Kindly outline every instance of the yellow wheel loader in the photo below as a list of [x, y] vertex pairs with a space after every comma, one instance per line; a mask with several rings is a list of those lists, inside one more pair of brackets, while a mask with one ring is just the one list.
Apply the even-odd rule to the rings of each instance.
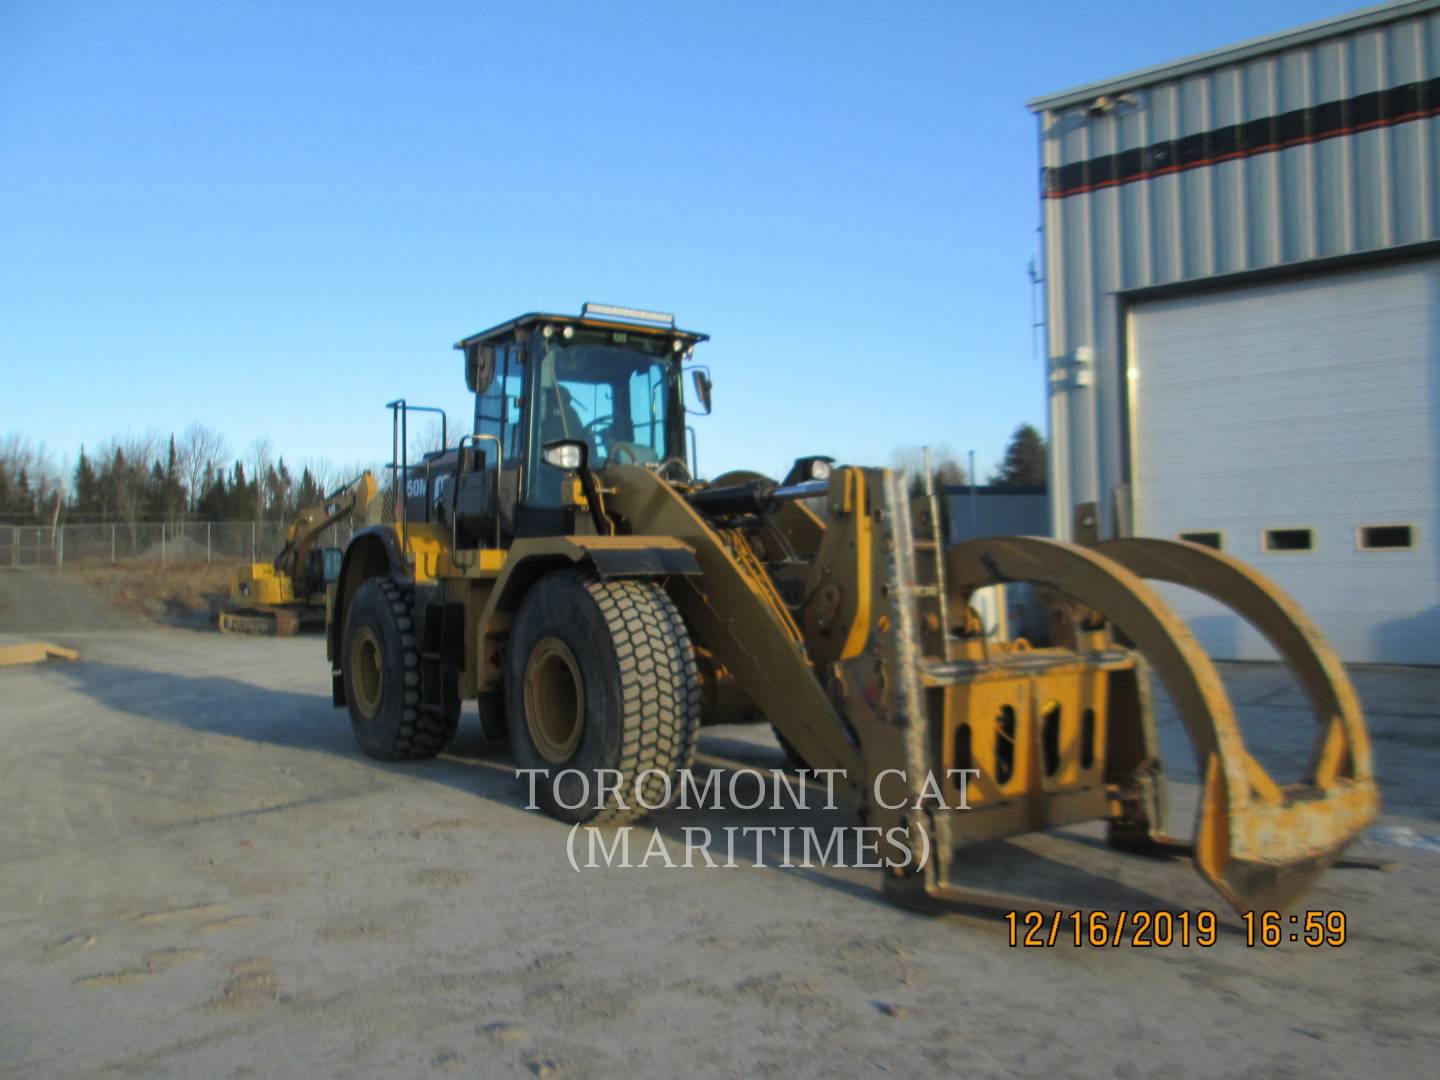
[[377, 494], [377, 482], [369, 471], [325, 497], [321, 503], [301, 510], [287, 528], [286, 543], [270, 563], [253, 563], [232, 575], [228, 605], [217, 616], [219, 632], [287, 636], [296, 634], [303, 627], [324, 625], [327, 586], [337, 577], [343, 553], [339, 548], [318, 546], [325, 529], [351, 517], [363, 521]]
[[[694, 404], [709, 412], [711, 377], [690, 359], [706, 335], [680, 329], [666, 314], [587, 303], [579, 316], [528, 313], [458, 343], [475, 406], [473, 429], [452, 448], [411, 464], [406, 453], [408, 404], [392, 401], [394, 518], [354, 535], [331, 593], [327, 644], [336, 706], [347, 707], [362, 751], [385, 760], [434, 756], [450, 743], [463, 700], [477, 700], [486, 735], [509, 740], [518, 769], [541, 770], [535, 801], [558, 819], [613, 825], [641, 815], [691, 763], [702, 723], [768, 720], [794, 758], [826, 774], [865, 826], [878, 828], [886, 894], [907, 905], [1027, 906], [1016, 898], [965, 887], [964, 848], [973, 843], [1102, 818], [1116, 847], [1185, 854], [1238, 911], [1291, 905], [1378, 812], [1367, 732], [1353, 689], [1331, 650], [1302, 613], [1272, 585], [1232, 557], [1188, 543], [1133, 538], [1080, 545], [1033, 537], [984, 538], [946, 548], [934, 527], [918, 527], [902, 474], [805, 457], [781, 483], [749, 472], [698, 481], [687, 442], [684, 372], [693, 374]], [[1247, 751], [1216, 668], [1148, 581], [1179, 582], [1228, 604], [1266, 635], [1293, 670], [1316, 715], [1315, 750], [1299, 783], [1277, 784]], [[1149, 701], [1150, 671], [1166, 686], [1193, 745], [1203, 786], [1192, 844], [1162, 833], [1163, 775]], [[996, 583], [1030, 583], [1049, 611], [1046, 641], [987, 636], [972, 610], [973, 594]], [[938, 522], [932, 491], [923, 518]]]

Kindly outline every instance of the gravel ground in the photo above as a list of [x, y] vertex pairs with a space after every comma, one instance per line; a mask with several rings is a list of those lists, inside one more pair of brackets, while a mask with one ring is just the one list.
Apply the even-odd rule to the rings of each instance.
[[[454, 752], [424, 765], [383, 766], [358, 755], [344, 713], [331, 708], [322, 640], [238, 639], [155, 625], [111, 609], [76, 581], [25, 572], [0, 574], [0, 639], [34, 637], [80, 648], [82, 661], [0, 671], [0, 1075], [343, 1076], [927, 1075], [1202, 1076], [1431, 1075], [1440, 1050], [1436, 890], [1440, 883], [1440, 801], [1432, 775], [1440, 756], [1440, 671], [1413, 669], [1359, 670], [1385, 796], [1385, 816], [1358, 853], [1398, 859], [1396, 871], [1332, 870], [1309, 897], [1310, 907], [1346, 911], [1350, 935], [1344, 947], [1251, 949], [1232, 931], [1210, 949], [1010, 949], [1003, 924], [972, 917], [927, 918], [897, 910], [879, 898], [875, 872], [768, 868], [572, 871], [563, 826], [528, 810], [505, 758], [487, 755], [469, 710]], [[977, 850], [971, 864], [976, 884], [1052, 898], [1074, 908], [1217, 908], [1218, 900], [1185, 863], [1142, 860], [1109, 851], [1092, 825]], [[1297, 770], [1311, 725], [1285, 672], [1268, 665], [1230, 665], [1225, 676], [1261, 759], [1285, 756]], [[669, 811], [651, 823], [678, 850], [684, 826], [818, 823], [800, 813]], [[1162, 714], [1175, 831], [1187, 832], [1196, 792], [1179, 724]], [[784, 760], [763, 730], [709, 729], [702, 753], [769, 767]]]

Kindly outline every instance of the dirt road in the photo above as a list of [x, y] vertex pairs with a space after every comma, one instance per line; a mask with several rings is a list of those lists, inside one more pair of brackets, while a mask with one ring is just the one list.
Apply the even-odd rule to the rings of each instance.
[[[33, 574], [0, 575], [0, 633], [36, 636], [82, 649], [81, 662], [0, 671], [0, 1074], [19, 1076], [369, 1076], [932, 1075], [1193, 1076], [1430, 1075], [1440, 1047], [1439, 853], [1440, 803], [1432, 776], [1440, 758], [1440, 672], [1364, 671], [1357, 680], [1370, 712], [1389, 829], [1362, 851], [1400, 859], [1396, 872], [1333, 871], [1311, 896], [1312, 907], [1346, 911], [1350, 937], [1340, 949], [1251, 949], [1231, 931], [1212, 949], [1012, 949], [994, 921], [909, 915], [880, 901], [874, 872], [764, 868], [571, 870], [564, 827], [524, 808], [524, 792], [502, 757], [487, 756], [469, 711], [455, 750], [433, 763], [386, 767], [358, 755], [344, 713], [332, 708], [321, 640], [236, 639], [151, 625], [111, 611], [80, 586]], [[1216, 908], [1218, 900], [1185, 864], [1144, 861], [1110, 852], [1088, 826], [976, 852], [976, 882], [1087, 908]], [[1245, 724], [1265, 757], [1305, 743], [1310, 723], [1283, 671], [1252, 665], [1227, 672]], [[715, 728], [702, 742], [703, 753], [777, 767], [783, 759], [763, 731]], [[668, 812], [652, 823], [678, 852], [684, 826], [777, 823], [787, 812]], [[1172, 792], [1179, 831], [1194, 797], [1183, 736], [1167, 718], [1163, 738], [1183, 780]]]

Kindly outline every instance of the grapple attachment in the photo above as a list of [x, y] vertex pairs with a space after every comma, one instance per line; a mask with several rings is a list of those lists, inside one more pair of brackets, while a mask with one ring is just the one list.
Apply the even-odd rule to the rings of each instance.
[[[958, 853], [965, 845], [1091, 820], [1106, 820], [1115, 847], [1191, 853], [1202, 874], [1237, 910], [1278, 909], [1293, 903], [1378, 811], [1364, 720], [1344, 670], [1311, 623], [1279, 590], [1239, 562], [1201, 546], [1153, 540], [1118, 540], [1087, 546], [1029, 537], [985, 538], [945, 550], [935, 527], [916, 535], [904, 476], [884, 469], [836, 468], [830, 476], [824, 518], [805, 506], [812, 485], [787, 490], [748, 474], [731, 474], [707, 497], [683, 496], [646, 468], [611, 465], [606, 503], [636, 534], [672, 536], [694, 551], [701, 574], [672, 580], [670, 587], [721, 701], [722, 674], [745, 704], [769, 719], [799, 759], [840, 776], [839, 790], [869, 825], [880, 829], [887, 894], [901, 903], [1033, 907], [1035, 902], [962, 887]], [[1146, 579], [1178, 582], [1225, 602], [1267, 636], [1295, 674], [1319, 721], [1315, 751], [1299, 784], [1278, 784], [1246, 749], [1222, 681], [1206, 653]], [[1149, 673], [1165, 684], [1194, 749], [1202, 786], [1193, 844], [1181, 844], [1163, 834], [1163, 774], [1149, 701]], [[988, 585], [1034, 584], [1054, 618], [1045, 647], [987, 636], [972, 613], [972, 594]]]
[[[977, 539], [943, 551], [915, 537], [902, 477], [880, 470], [857, 471], [859, 483], [873, 489], [864, 503], [880, 596], [862, 646], [836, 659], [833, 690], [871, 776], [882, 781], [867, 815], [872, 823], [908, 829], [913, 846], [934, 851], [923, 870], [888, 877], [887, 888], [901, 901], [974, 899], [955, 885], [956, 851], [966, 844], [1098, 818], [1110, 820], [1111, 843], [1124, 848], [1180, 848], [1163, 833], [1161, 769], [1147, 694], [1146, 668], [1163, 682], [1190, 737], [1202, 783], [1192, 852], [1200, 873], [1238, 910], [1282, 909], [1294, 903], [1378, 811], [1364, 719], [1342, 665], [1303, 613], [1272, 584], [1229, 556], [1189, 543], [1139, 539], [1107, 541], [1089, 548], [1030, 536]], [[1145, 579], [1185, 584], [1227, 605], [1266, 635], [1293, 672], [1319, 720], [1314, 752], [1300, 783], [1279, 785], [1247, 751], [1220, 676], [1187, 628]], [[1022, 582], [1037, 586], [1054, 616], [1051, 647], [1031, 648], [1023, 639], [988, 640], [971, 615], [971, 594], [985, 586]], [[941, 777], [944, 806], [920, 786]]]

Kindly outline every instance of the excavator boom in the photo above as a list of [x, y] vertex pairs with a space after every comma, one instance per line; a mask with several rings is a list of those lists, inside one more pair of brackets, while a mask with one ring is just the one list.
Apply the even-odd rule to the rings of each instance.
[[287, 528], [285, 545], [270, 563], [254, 563], [232, 575], [229, 606], [218, 614], [218, 626], [221, 632], [284, 636], [296, 634], [307, 616], [323, 618], [325, 588], [329, 574], [323, 561], [313, 559], [319, 539], [330, 526], [349, 518], [364, 519], [378, 492], [377, 481], [369, 470], [325, 497], [320, 503], [301, 509]]

